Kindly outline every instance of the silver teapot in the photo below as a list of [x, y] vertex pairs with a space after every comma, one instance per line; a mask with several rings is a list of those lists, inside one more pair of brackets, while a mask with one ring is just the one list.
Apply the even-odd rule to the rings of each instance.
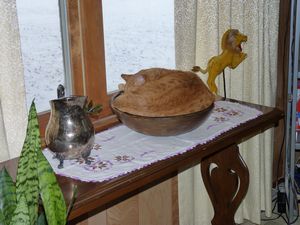
[[94, 128], [89, 118], [84, 110], [85, 105], [87, 101], [87, 96], [71, 96], [69, 97], [62, 97], [50, 101], [51, 108], [51, 112], [49, 121], [46, 128], [45, 139], [47, 147], [53, 152], [55, 153], [55, 157], [60, 161], [58, 168], [63, 168], [63, 163], [65, 159], [84, 159], [85, 163], [89, 164], [88, 156], [89, 156], [94, 143]]

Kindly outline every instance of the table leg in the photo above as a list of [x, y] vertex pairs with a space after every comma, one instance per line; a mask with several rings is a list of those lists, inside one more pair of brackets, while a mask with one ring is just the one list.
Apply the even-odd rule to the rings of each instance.
[[203, 180], [214, 208], [214, 217], [212, 221], [212, 225], [234, 225], [234, 215], [240, 204], [244, 198], [247, 192], [249, 184], [249, 172], [247, 167], [245, 163], [239, 153], [238, 145], [233, 145], [223, 150], [216, 154], [204, 159], [201, 163], [201, 171]]

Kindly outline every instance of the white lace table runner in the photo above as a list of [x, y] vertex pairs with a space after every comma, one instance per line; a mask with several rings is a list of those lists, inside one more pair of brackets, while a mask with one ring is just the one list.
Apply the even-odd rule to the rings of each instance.
[[216, 138], [223, 133], [239, 125], [257, 117], [263, 113], [259, 111], [241, 104], [224, 101], [217, 101], [211, 114], [203, 124], [191, 132], [176, 136], [166, 137], [156, 137], [144, 135], [136, 132], [123, 125], [118, 126], [95, 135], [95, 144], [90, 156], [91, 164], [87, 165], [81, 160], [64, 160], [64, 168], [58, 169], [57, 167], [59, 163], [57, 159], [53, 159], [53, 154], [49, 149], [45, 149], [43, 152], [56, 173], [60, 175], [88, 182], [99, 182], [106, 181], [142, 168], [154, 163], [188, 151], [198, 144], [203, 144]]

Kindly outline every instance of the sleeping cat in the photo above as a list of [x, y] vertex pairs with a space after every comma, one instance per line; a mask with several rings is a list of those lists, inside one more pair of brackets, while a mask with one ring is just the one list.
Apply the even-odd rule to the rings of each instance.
[[125, 92], [114, 100], [113, 106], [121, 111], [137, 115], [153, 117], [170, 116], [187, 114], [205, 109], [213, 103], [215, 98], [202, 81], [197, 75], [191, 72], [187, 72], [176, 70], [171, 70], [159, 68], [152, 68], [139, 71], [139, 72], [133, 75], [122, 74], [122, 78], [126, 81], [126, 85], [119, 85], [119, 88]]

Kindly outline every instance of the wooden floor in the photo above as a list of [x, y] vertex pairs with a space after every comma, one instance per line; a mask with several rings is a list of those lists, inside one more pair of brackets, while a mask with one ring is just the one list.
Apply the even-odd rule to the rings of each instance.
[[[286, 224], [283, 219], [279, 218], [279, 219], [268, 221], [264, 221], [260, 224], [263, 225], [284, 225]], [[247, 222], [243, 223], [243, 225], [254, 225], [254, 224], [250, 222]], [[300, 220], [297, 221], [297, 222], [292, 225], [300, 225]]]
[[[270, 221], [263, 221], [262, 220], [261, 225], [283, 225], [287, 224], [285, 222], [282, 218], [279, 218], [274, 220], [270, 220], [271, 218], [268, 218], [263, 215], [262, 214], [262, 218], [266, 220], [268, 220]], [[252, 223], [248, 221], [248, 222], [243, 223], [243, 225], [256, 225]], [[300, 225], [300, 219], [299, 219], [294, 223], [292, 224], [294, 225]], [[271, 217], [273, 218], [277, 218], [277, 217], [275, 214], [274, 217]]]

